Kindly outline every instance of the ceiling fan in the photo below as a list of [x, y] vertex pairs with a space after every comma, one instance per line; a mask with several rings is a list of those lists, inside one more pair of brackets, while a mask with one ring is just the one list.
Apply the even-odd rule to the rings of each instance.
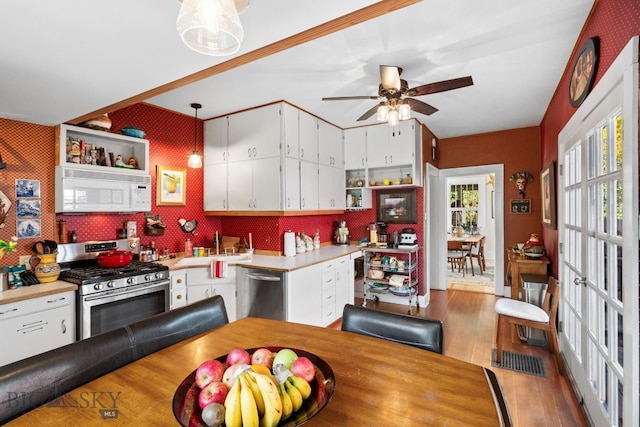
[[[377, 96], [362, 96], [328, 97], [322, 98], [323, 101], [332, 100], [343, 100], [368, 99], [379, 100], [379, 103], [366, 112], [356, 120], [361, 121], [370, 118], [373, 114], [378, 113], [378, 119], [382, 121], [397, 122], [399, 114], [400, 120], [409, 118], [410, 110], [426, 115], [430, 115], [439, 110], [434, 107], [413, 97], [437, 93], [473, 85], [473, 77], [469, 76], [431, 83], [409, 88], [406, 80], [400, 78], [402, 68], [395, 66], [380, 65], [380, 83]], [[395, 119], [391, 116], [395, 113]]]

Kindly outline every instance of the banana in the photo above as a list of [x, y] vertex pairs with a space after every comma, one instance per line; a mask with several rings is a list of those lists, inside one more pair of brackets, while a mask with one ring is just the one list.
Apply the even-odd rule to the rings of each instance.
[[282, 401], [282, 406], [283, 408], [281, 420], [283, 421], [289, 418], [293, 412], [293, 405], [291, 399], [285, 389], [285, 386], [282, 384], [277, 384], [278, 391]]
[[287, 378], [288, 383], [289, 382], [297, 388], [302, 396], [303, 399], [307, 399], [311, 394], [311, 386], [305, 379], [292, 375]]
[[255, 400], [259, 418], [263, 416], [265, 412], [265, 406], [263, 397], [261, 392], [255, 380], [251, 375], [247, 373], [241, 374], [246, 378], [246, 382], [252, 393]]
[[273, 427], [277, 426], [282, 416], [282, 402], [276, 385], [268, 376], [251, 371], [248, 371], [254, 378], [261, 392], [264, 401], [265, 409], [264, 416], [260, 420], [260, 427]]
[[225, 399], [224, 405], [225, 407], [225, 427], [242, 427], [241, 398], [241, 385], [239, 379], [236, 378]]
[[240, 397], [241, 406], [242, 426], [245, 427], [259, 427], [259, 420], [257, 406], [251, 389], [248, 383], [248, 380], [245, 375], [241, 374], [238, 378], [241, 386]]
[[302, 395], [298, 389], [292, 384], [288, 381], [284, 381], [284, 385], [286, 392], [290, 398], [292, 403], [294, 412], [300, 409], [302, 405], [303, 401]]

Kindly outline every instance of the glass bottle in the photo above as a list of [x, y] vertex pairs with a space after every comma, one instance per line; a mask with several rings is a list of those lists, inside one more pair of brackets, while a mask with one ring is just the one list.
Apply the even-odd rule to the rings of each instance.
[[192, 256], [193, 246], [191, 241], [188, 237], [185, 243], [185, 257], [189, 257]]

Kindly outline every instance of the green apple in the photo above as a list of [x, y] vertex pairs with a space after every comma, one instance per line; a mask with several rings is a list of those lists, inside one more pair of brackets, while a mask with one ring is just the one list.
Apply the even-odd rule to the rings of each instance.
[[288, 369], [290, 369], [292, 364], [298, 357], [296, 353], [292, 350], [286, 348], [279, 350], [274, 358], [272, 368], [279, 364], [283, 365]]

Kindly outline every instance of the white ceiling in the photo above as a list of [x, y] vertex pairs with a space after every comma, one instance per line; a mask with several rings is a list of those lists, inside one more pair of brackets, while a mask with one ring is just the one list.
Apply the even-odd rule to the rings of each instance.
[[[200, 80], [194, 74], [357, 10], [378, 3], [371, 0], [255, 0], [241, 18], [246, 34], [241, 50], [231, 57], [212, 57], [195, 53], [182, 44], [174, 27], [180, 5], [177, 0], [115, 0], [100, 3], [83, 0], [22, 0], [2, 3], [0, 11], [0, 117], [48, 125], [68, 122], [94, 112], [99, 112], [139, 100], [191, 116], [190, 102], [202, 103], [199, 118], [209, 118], [283, 99], [343, 128], [375, 123], [375, 116], [363, 123], [355, 120], [375, 104], [375, 100], [321, 101], [324, 96], [377, 95], [380, 64], [400, 66], [410, 87], [468, 75], [473, 76], [474, 86], [417, 98], [440, 109], [431, 116], [414, 115], [441, 138], [538, 125], [557, 86], [594, 0], [425, 0], [303, 44]], [[150, 98], [138, 96], [171, 83], [175, 90], [159, 89]], [[382, 0], [391, 7], [402, 0]], [[192, 83], [180, 87], [187, 75]]]

